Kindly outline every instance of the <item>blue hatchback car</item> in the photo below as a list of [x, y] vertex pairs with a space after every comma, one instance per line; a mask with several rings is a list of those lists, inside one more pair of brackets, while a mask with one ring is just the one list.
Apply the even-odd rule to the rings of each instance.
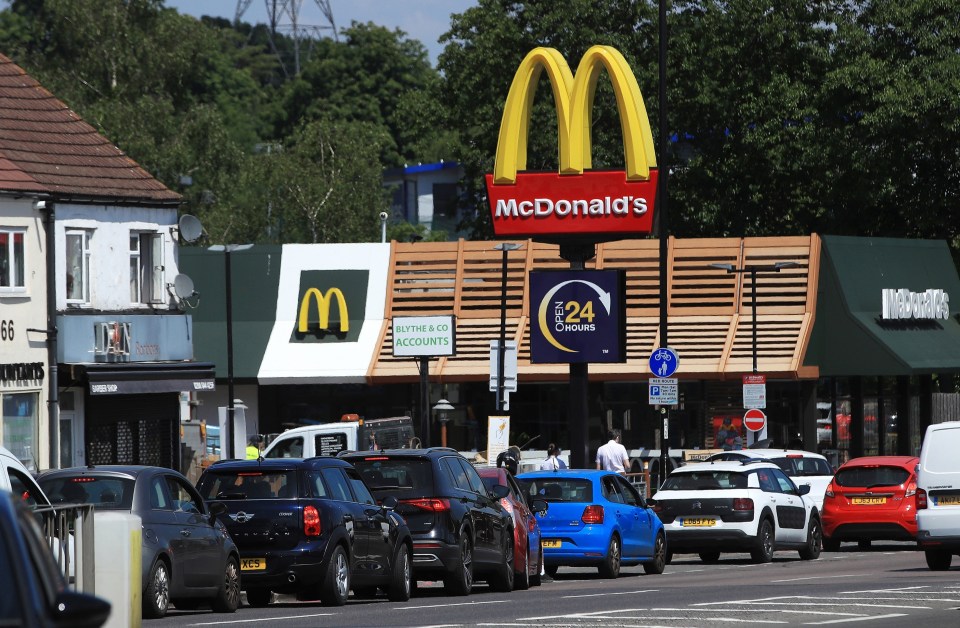
[[541, 531], [546, 573], [554, 576], [560, 566], [597, 566], [602, 577], [617, 578], [621, 567], [642, 564], [646, 574], [662, 574], [666, 563], [667, 547], [662, 523], [637, 490], [621, 475], [608, 471], [580, 470], [535, 471], [519, 475], [516, 479], [530, 496], [547, 501], [549, 507], [545, 515], [537, 515]]

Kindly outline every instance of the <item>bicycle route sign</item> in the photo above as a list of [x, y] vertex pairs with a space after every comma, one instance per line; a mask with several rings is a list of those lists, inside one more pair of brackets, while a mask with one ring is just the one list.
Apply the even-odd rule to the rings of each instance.
[[658, 348], [651, 353], [649, 360], [649, 366], [651, 371], [656, 377], [663, 378], [670, 378], [677, 370], [679, 361], [677, 352], [669, 348]]

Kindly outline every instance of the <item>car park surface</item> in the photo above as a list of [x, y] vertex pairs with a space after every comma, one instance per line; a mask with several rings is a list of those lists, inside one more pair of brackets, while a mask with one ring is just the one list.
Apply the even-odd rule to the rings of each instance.
[[752, 449], [722, 452], [708, 457], [706, 461], [758, 459], [771, 462], [780, 467], [783, 471], [798, 487], [804, 485], [810, 486], [809, 496], [814, 502], [818, 510], [822, 510], [826, 487], [833, 476], [834, 472], [826, 458], [820, 454], [801, 450], [779, 449]]
[[[501, 505], [513, 515], [515, 588], [525, 590], [531, 585], [537, 586], [541, 584], [541, 572], [543, 565], [543, 553], [539, 523], [532, 507], [534, 500], [524, 493], [514, 478], [504, 467], [478, 467], [478, 472], [488, 490], [492, 492], [497, 485], [505, 486], [511, 492], [501, 499]], [[540, 502], [541, 511], [548, 507], [545, 502]]]
[[659, 574], [663, 572], [667, 554], [667, 542], [661, 522], [632, 485], [621, 475], [607, 471], [581, 470], [556, 470], [520, 474], [517, 479], [528, 495], [546, 501], [549, 507], [545, 515], [538, 515], [541, 531], [547, 573], [554, 575], [561, 566], [596, 566], [603, 577], [616, 579], [622, 566], [642, 565], [647, 574]]
[[486, 580], [494, 590], [508, 592], [514, 588], [514, 541], [513, 518], [498, 501], [509, 493], [503, 486], [489, 492], [474, 467], [454, 449], [441, 448], [403, 449], [341, 454], [341, 458], [352, 463], [362, 475], [378, 501], [394, 496], [398, 501], [397, 512], [406, 519], [413, 539], [413, 575], [416, 580], [442, 580], [449, 595], [470, 595], [475, 579]]
[[828, 551], [837, 551], [842, 541], [857, 542], [861, 548], [868, 548], [871, 542], [881, 540], [915, 541], [917, 530], [916, 492], [917, 488], [915, 471], [919, 458], [912, 456], [871, 456], [852, 459], [840, 466], [827, 488], [822, 512], [823, 534], [823, 548]]
[[216, 612], [233, 613], [240, 605], [240, 572], [239, 553], [222, 520], [223, 505], [205, 505], [199, 494], [183, 475], [168, 468], [128, 465], [104, 465], [53, 470], [41, 474], [38, 482], [54, 503], [93, 504], [96, 511], [130, 512], [142, 519], [142, 556], [143, 616], [149, 618], [163, 617], [171, 602], [179, 608], [196, 607], [208, 603]]
[[356, 470], [345, 461], [326, 456], [306, 459], [289, 459], [225, 461], [211, 465], [198, 480], [197, 488], [205, 500], [226, 503], [227, 513], [226, 523], [240, 550], [244, 589], [250, 606], [265, 606], [270, 603], [273, 593], [295, 593], [300, 600], [321, 600], [326, 606], [345, 605], [350, 590], [359, 595], [372, 596], [383, 587], [392, 601], [408, 600], [411, 593], [412, 542], [406, 522], [392, 510], [393, 500], [379, 506]]
[[666, 529], [668, 548], [671, 553], [698, 553], [703, 562], [716, 562], [722, 553], [749, 552], [755, 563], [769, 563], [777, 550], [796, 549], [805, 561], [820, 557], [822, 530], [818, 510], [808, 496], [809, 486], [797, 487], [778, 466], [770, 462], [746, 460], [695, 463], [673, 471], [650, 501]]

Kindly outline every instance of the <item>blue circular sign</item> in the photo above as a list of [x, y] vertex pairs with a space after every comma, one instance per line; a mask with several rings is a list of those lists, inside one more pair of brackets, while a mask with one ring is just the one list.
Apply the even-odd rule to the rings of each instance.
[[649, 366], [652, 373], [657, 377], [667, 378], [672, 376], [677, 370], [679, 361], [677, 353], [673, 350], [669, 348], [658, 348], [651, 353], [649, 360]]

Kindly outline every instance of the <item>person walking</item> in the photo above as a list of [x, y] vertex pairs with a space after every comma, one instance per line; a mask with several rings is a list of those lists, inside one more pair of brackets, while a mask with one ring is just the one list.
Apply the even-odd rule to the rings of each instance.
[[548, 457], [540, 464], [540, 470], [555, 470], [566, 469], [567, 467], [566, 463], [562, 460], [559, 457], [562, 451], [555, 443], [549, 443], [547, 450]]
[[608, 442], [598, 449], [596, 460], [596, 469], [601, 470], [614, 471], [621, 474], [625, 474], [626, 470], [629, 466], [629, 458], [626, 449], [621, 443], [621, 433], [619, 429], [612, 429], [607, 432]]

